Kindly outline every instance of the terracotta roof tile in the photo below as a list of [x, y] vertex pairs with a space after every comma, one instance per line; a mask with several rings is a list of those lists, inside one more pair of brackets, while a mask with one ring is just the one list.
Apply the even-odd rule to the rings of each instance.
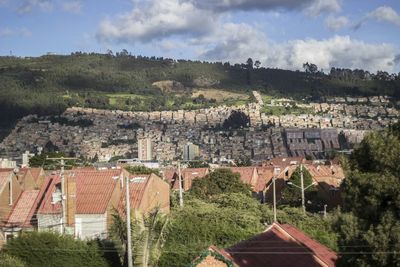
[[[114, 178], [121, 175], [122, 171], [121, 169], [102, 170], [90, 169], [75, 169], [64, 174], [67, 176], [72, 174], [76, 182], [76, 214], [101, 214], [105, 213], [116, 185], [119, 180]], [[60, 213], [61, 209], [61, 205], [60, 202], [52, 204], [52, 195], [56, 190], [56, 185], [60, 183], [60, 178], [58, 174], [51, 177], [52, 180], [48, 192], [46, 193], [45, 198], [39, 210], [39, 213]]]
[[60, 184], [60, 177], [57, 173], [52, 175], [48, 176], [43, 184], [42, 183], [41, 191], [45, 191], [43, 200], [39, 208], [38, 213], [43, 214], [57, 214], [61, 212], [61, 203], [59, 202], [53, 204], [52, 201], [52, 195], [56, 190], [56, 185]]
[[308, 248], [322, 261], [329, 266], [335, 266], [335, 262], [337, 259], [337, 254], [325, 246], [315, 240], [312, 239], [304, 233], [293, 226], [288, 224], [282, 224], [284, 225], [280, 225], [283, 229], [299, 242], [301, 243]]
[[29, 216], [31, 212], [31, 210], [35, 208], [35, 204], [39, 195], [40, 190], [27, 190], [23, 192], [22, 192], [11, 212], [6, 225], [24, 225], [30, 222], [31, 218]]
[[266, 266], [271, 267], [290, 267], [294, 266], [301, 267], [326, 266], [333, 267], [337, 258], [335, 253], [316, 241], [311, 239], [301, 231], [290, 225], [284, 225], [274, 224], [264, 232], [249, 239], [236, 244], [225, 250], [234, 260], [237, 265], [241, 266], [262, 267]]
[[257, 178], [255, 177], [254, 176], [255, 171], [255, 167], [232, 167], [229, 169], [231, 169], [233, 173], [238, 173], [240, 174], [240, 178], [244, 184], [245, 183], [248, 184], [252, 186], [255, 186], [257, 182]]
[[121, 169], [107, 170], [88, 170], [76, 170], [72, 171], [75, 175], [77, 195], [76, 200], [76, 214], [101, 214], [105, 213], [109, 203], [110, 199], [118, 180], [112, 178], [121, 175]]
[[[136, 209], [137, 211], [140, 207], [145, 191], [149, 184], [151, 179], [149, 175], [131, 175], [130, 179], [139, 178], [143, 178], [143, 182], [130, 183], [129, 186], [130, 191], [129, 192], [131, 209]], [[118, 209], [121, 213], [125, 214], [125, 208], [126, 190], [124, 186], [124, 188], [119, 202]]]
[[[198, 178], [202, 178], [206, 176], [209, 172], [208, 168], [184, 168], [186, 169], [181, 169], [181, 173], [183, 180], [183, 186], [185, 191], [190, 190], [191, 187], [194, 179]], [[164, 176], [173, 189], [179, 189], [178, 174], [178, 170], [176, 169], [166, 169], [164, 172]]]

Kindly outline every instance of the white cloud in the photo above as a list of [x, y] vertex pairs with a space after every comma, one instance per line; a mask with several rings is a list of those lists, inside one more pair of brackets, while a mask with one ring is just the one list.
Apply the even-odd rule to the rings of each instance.
[[330, 16], [326, 18], [325, 23], [328, 29], [329, 29], [332, 31], [337, 31], [342, 28], [348, 25], [349, 24], [349, 20], [347, 17], [343, 16], [336, 17]]
[[335, 12], [340, 10], [341, 0], [161, 0], [152, 0], [142, 1], [134, 0], [135, 8], [129, 12], [117, 16], [113, 18], [106, 18], [100, 23], [97, 38], [101, 41], [106, 41], [122, 43], [145, 42], [149, 42], [153, 40], [157, 40], [174, 35], [190, 35], [195, 37], [213, 32], [220, 24], [220, 20], [226, 12], [256, 10], [274, 12], [281, 10], [305, 10], [308, 15], [316, 16], [324, 12]]
[[53, 8], [53, 3], [49, 0], [23, 0], [21, 4], [18, 6], [17, 11], [20, 14], [30, 13], [31, 12], [36, 8], [40, 9], [42, 11], [51, 11]]
[[400, 26], [400, 15], [392, 8], [388, 6], [381, 6], [374, 10], [373, 12], [369, 13], [367, 17], [372, 18], [374, 18], [379, 21], [383, 21], [395, 24], [395, 25]]
[[391, 23], [397, 26], [400, 26], [400, 15], [392, 8], [388, 6], [381, 6], [364, 16], [364, 18], [360, 20], [357, 24], [354, 25], [354, 29], [356, 30], [363, 26], [367, 21], [372, 20], [382, 21], [386, 22]]
[[81, 12], [82, 4], [79, 0], [75, 0], [71, 1], [67, 1], [62, 3], [62, 6], [63, 10], [71, 13], [78, 14]]
[[238, 24], [232, 23], [226, 23], [216, 31], [213, 35], [191, 41], [194, 44], [203, 47], [202, 52], [200, 49], [200, 58], [222, 61], [230, 61], [235, 63], [244, 62], [250, 57], [257, 58], [265, 57], [268, 52], [267, 39], [266, 35], [261, 31], [245, 23]]
[[13, 35], [14, 35], [14, 31], [13, 31], [9, 28], [4, 28], [0, 29], [0, 38], [3, 37], [9, 37]]
[[178, 0], [162, 0], [164, 1], [150, 0], [145, 6], [141, 5], [135, 8], [131, 12], [118, 16], [115, 20], [107, 19], [102, 21], [97, 35], [98, 39], [103, 41], [132, 42], [148, 42], [155, 39], [159, 39], [173, 35], [200, 35], [205, 34], [213, 30], [217, 17], [210, 11], [198, 9], [191, 3]]
[[310, 15], [311, 16], [317, 16], [321, 14], [322, 13], [339, 12], [341, 9], [341, 0], [314, 0], [314, 2], [306, 9], [306, 13]]
[[28, 37], [32, 36], [32, 34], [28, 29], [24, 28], [17, 28], [11, 29], [13, 28], [4, 27], [6, 28], [0, 28], [0, 38], [15, 37], [15, 36], [24, 37]]
[[[246, 10], [257, 5], [257, 9], [268, 4], [286, 3], [288, 7], [293, 8], [294, 0], [268, 0], [264, 1], [258, 0], [204, 0], [200, 6], [200, 0], [149, 0], [145, 2], [138, 2], [135, 8], [129, 12], [112, 19], [108, 18], [102, 21], [97, 32], [97, 39], [101, 41], [123, 43], [149, 43], [165, 52], [185, 50], [193, 52], [201, 59], [224, 61], [229, 61], [233, 63], [244, 63], [249, 57], [262, 61], [263, 66], [276, 67], [288, 69], [301, 69], [304, 62], [313, 62], [321, 68], [328, 70], [332, 67], [361, 68], [372, 71], [381, 70], [392, 71], [395, 67], [396, 51], [392, 45], [386, 44], [371, 44], [353, 39], [348, 36], [335, 36], [328, 39], [319, 40], [315, 39], [295, 40], [282, 43], [276, 43], [268, 39], [264, 31], [245, 23], [229, 23], [221, 12], [235, 9]], [[313, 0], [309, 1], [300, 1], [303, 5], [308, 2], [308, 9], [303, 9], [309, 16], [315, 16], [325, 12], [336, 12], [341, 10], [341, 0]], [[327, 27], [333, 30], [337, 30], [347, 25], [349, 21], [345, 16], [339, 17], [328, 17], [326, 21]]]
[[260, 60], [264, 66], [295, 70], [302, 69], [303, 62], [311, 62], [315, 64], [320, 68], [328, 70], [332, 67], [357, 68], [373, 71], [380, 70], [393, 71], [396, 64], [396, 52], [393, 46], [388, 44], [371, 44], [361, 41], [352, 39], [348, 36], [335, 36], [328, 39], [318, 40], [314, 39], [296, 40], [283, 43], [276, 43], [268, 40], [264, 33], [246, 24], [227, 24], [222, 28], [225, 33], [218, 32], [219, 39], [215, 37], [216, 44], [211, 46], [206, 43], [202, 44], [204, 48], [199, 58], [211, 60], [225, 61], [229, 61], [233, 63], [244, 63], [249, 56], [255, 60]]
[[283, 49], [278, 48], [279, 53], [275, 53], [275, 61], [279, 63], [278, 67], [296, 68], [300, 69], [304, 62], [312, 62], [325, 70], [332, 68], [330, 67], [360, 68], [372, 71], [381, 70], [392, 71], [396, 55], [394, 47], [388, 44], [369, 44], [362, 41], [352, 39], [348, 36], [335, 36], [331, 38], [322, 40], [309, 39], [305, 40], [295, 40], [285, 44]]

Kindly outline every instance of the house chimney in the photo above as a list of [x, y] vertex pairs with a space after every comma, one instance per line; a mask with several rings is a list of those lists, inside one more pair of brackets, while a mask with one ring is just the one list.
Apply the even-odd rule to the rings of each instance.
[[73, 227], [75, 223], [76, 203], [76, 180], [72, 173], [71, 173], [66, 180], [66, 187], [65, 185], [66, 191], [66, 202], [67, 207], [66, 212], [67, 222], [67, 226], [72, 227]]

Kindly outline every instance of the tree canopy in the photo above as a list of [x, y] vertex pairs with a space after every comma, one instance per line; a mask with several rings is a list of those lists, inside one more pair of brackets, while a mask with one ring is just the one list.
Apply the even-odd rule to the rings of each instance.
[[398, 162], [400, 158], [399, 150], [399, 133], [395, 130], [397, 126], [395, 128], [369, 134], [355, 150], [351, 162], [353, 169], [349, 174], [342, 186], [344, 194], [344, 209], [345, 213], [338, 217], [335, 228], [339, 235], [338, 244], [345, 253], [341, 254], [337, 266], [400, 266], [400, 260], [400, 218], [400, 176]]
[[198, 197], [203, 198], [209, 198], [215, 195], [226, 193], [243, 193], [248, 194], [251, 192], [251, 188], [240, 180], [240, 176], [238, 173], [234, 173], [229, 169], [222, 168], [214, 171], [209, 174], [203, 178], [194, 180], [191, 188], [190, 193]]
[[[282, 191], [282, 204], [287, 205], [294, 207], [300, 207], [302, 199], [301, 198], [301, 189], [298, 187], [301, 187], [301, 173], [299, 166], [293, 173], [290, 178], [288, 182], [292, 184], [287, 184]], [[309, 187], [309, 188], [305, 190], [305, 198], [306, 208], [317, 204], [317, 188], [314, 186], [312, 186], [313, 181], [311, 175], [306, 168], [303, 168], [303, 174], [304, 188]]]
[[233, 110], [230, 115], [223, 123], [223, 128], [228, 129], [235, 129], [244, 128], [249, 126], [250, 122], [249, 116], [247, 116], [244, 112], [235, 110]]

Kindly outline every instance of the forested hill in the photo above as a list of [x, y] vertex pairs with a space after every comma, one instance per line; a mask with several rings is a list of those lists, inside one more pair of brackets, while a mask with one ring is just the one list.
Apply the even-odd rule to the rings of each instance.
[[[373, 74], [360, 70], [332, 69], [330, 74], [324, 74], [313, 64], [305, 64], [305, 71], [293, 71], [264, 68], [256, 61], [249, 60], [243, 64], [215, 63], [135, 56], [131, 56], [125, 51], [115, 54], [90, 54], [74, 53], [68, 56], [52, 55], [31, 58], [0, 57], [0, 129], [7, 129], [21, 116], [32, 113], [43, 114], [53, 114], [61, 112], [67, 107], [72, 105], [102, 108], [117, 108], [122, 105], [123, 109], [138, 110], [153, 110], [187, 108], [211, 105], [214, 103], [203, 99], [194, 99], [194, 106], [187, 105], [187, 100], [192, 98], [192, 91], [197, 88], [208, 89], [212, 88], [238, 92], [247, 92], [255, 89], [269, 94], [311, 98], [315, 100], [321, 97], [341, 95], [379, 95], [386, 94], [399, 98], [400, 83], [399, 76], [381, 72]], [[129, 94], [130, 98], [124, 98], [124, 103], [119, 102], [111, 94]]]

